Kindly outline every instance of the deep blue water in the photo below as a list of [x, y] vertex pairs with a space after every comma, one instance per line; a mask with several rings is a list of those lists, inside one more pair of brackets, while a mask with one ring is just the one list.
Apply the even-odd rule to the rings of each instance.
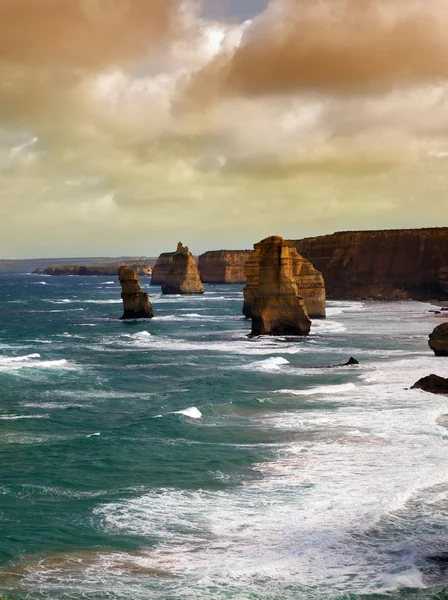
[[[247, 339], [249, 324], [241, 317], [242, 286], [208, 286], [203, 297], [161, 297], [159, 288], [150, 288], [157, 318], [150, 321], [122, 322], [119, 282], [97, 277], [48, 277], [18, 274], [0, 276], [0, 594], [9, 599], [141, 599], [202, 598], [271, 599], [446, 598], [448, 575], [448, 473], [447, 433], [442, 416], [448, 412], [446, 398], [406, 389], [419, 377], [434, 372], [448, 376], [447, 360], [433, 357], [425, 341], [436, 320], [428, 317], [429, 304], [330, 302], [328, 320], [314, 323], [311, 337], [304, 339]], [[360, 361], [360, 367], [328, 369], [323, 367], [344, 362], [352, 355]]]

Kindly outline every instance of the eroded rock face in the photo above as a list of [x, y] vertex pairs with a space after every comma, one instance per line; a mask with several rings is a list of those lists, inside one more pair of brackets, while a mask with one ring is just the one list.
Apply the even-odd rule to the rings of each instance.
[[295, 262], [297, 253], [291, 244], [276, 236], [272, 236], [255, 245], [255, 255], [258, 260], [258, 285], [253, 289], [252, 320], [252, 335], [306, 335], [310, 332], [311, 321], [307, 313], [304, 302], [299, 293], [295, 278]]
[[448, 394], [448, 379], [432, 374], [428, 376], [421, 379], [413, 385], [411, 389], [421, 389], [428, 392], [436, 394]]
[[340, 232], [330, 235], [303, 239], [296, 242], [297, 251], [308, 259], [323, 274], [328, 298], [340, 299], [365, 298], [394, 300], [409, 299], [419, 300], [448, 298], [448, 227], [424, 229]]
[[154, 314], [152, 304], [150, 303], [148, 294], [142, 291], [140, 287], [140, 281], [134, 270], [128, 267], [122, 266], [119, 272], [119, 278], [122, 289], [121, 296], [123, 300], [123, 306], [124, 312], [121, 318], [122, 320], [132, 319], [153, 318]]
[[188, 247], [179, 242], [177, 249], [172, 258], [171, 264], [162, 287], [162, 294], [200, 294], [204, 293], [204, 289], [200, 279], [199, 272], [196, 262]]
[[[293, 276], [298, 288], [299, 294], [303, 299], [308, 315], [311, 319], [326, 318], [326, 295], [324, 279], [322, 275], [308, 260], [303, 258], [296, 250], [293, 242], [283, 240], [283, 244], [290, 247], [290, 254], [293, 266]], [[247, 284], [244, 290], [244, 298], [243, 313], [247, 318], [251, 318], [255, 292], [258, 287], [261, 251], [261, 247], [257, 243], [254, 247], [254, 252], [246, 263], [245, 270]]]
[[433, 332], [429, 335], [429, 346], [434, 352], [436, 356], [448, 356], [448, 322], [444, 322], [435, 328]]
[[[119, 275], [120, 267], [125, 265], [118, 263], [108, 265], [90, 266], [79, 265], [56, 266], [36, 269], [35, 273], [56, 276], [115, 276]], [[150, 276], [152, 272], [151, 266], [143, 264], [137, 264], [129, 266], [134, 270], [136, 274], [141, 275]]]
[[219, 251], [210, 251], [203, 254], [199, 257], [198, 266], [202, 283], [221, 284], [229, 284], [246, 283], [245, 265], [253, 253], [251, 250], [221, 250]]
[[151, 286], [160, 286], [164, 283], [169, 270], [172, 263], [175, 252], [171, 252], [167, 253], [162, 253], [159, 257], [152, 271]]

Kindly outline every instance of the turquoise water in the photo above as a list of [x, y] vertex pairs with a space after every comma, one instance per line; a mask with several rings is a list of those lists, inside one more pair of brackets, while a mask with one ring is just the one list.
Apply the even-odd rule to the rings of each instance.
[[[159, 288], [150, 289], [157, 317], [151, 321], [121, 322], [120, 288], [111, 278], [57, 278], [20, 274], [0, 276], [1, 301], [0, 350], [0, 594], [9, 599], [263, 599], [307, 599], [447, 598], [448, 571], [448, 474], [447, 430], [443, 426], [443, 415], [448, 412], [446, 398], [406, 389], [419, 377], [434, 372], [448, 376], [447, 361], [432, 356], [425, 340], [435, 324], [428, 316], [429, 305], [417, 303], [329, 302], [329, 319], [315, 323], [308, 339], [247, 339], [248, 323], [241, 318], [242, 286], [208, 286], [204, 297], [161, 297]], [[323, 367], [344, 362], [352, 355], [360, 361], [360, 367], [329, 369]]]

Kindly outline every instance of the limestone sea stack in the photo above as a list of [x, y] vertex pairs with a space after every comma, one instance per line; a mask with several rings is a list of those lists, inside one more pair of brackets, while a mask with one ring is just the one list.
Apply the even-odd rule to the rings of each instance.
[[165, 279], [162, 286], [162, 294], [180, 294], [184, 295], [203, 294], [204, 288], [201, 282], [197, 265], [195, 259], [189, 250], [188, 246], [185, 246], [179, 241], [177, 249], [172, 258], [172, 261]]
[[436, 356], [448, 356], [448, 322], [444, 322], [435, 328], [433, 332], [429, 335], [429, 346], [434, 352]]
[[324, 275], [327, 296], [333, 299], [424, 300], [442, 300], [448, 298], [448, 227], [417, 229], [370, 231], [349, 231], [295, 241], [299, 253], [309, 260]]
[[253, 250], [220, 250], [218, 251], [210, 251], [199, 256], [198, 265], [201, 279], [203, 283], [218, 284], [231, 284], [246, 283], [245, 266], [246, 262], [252, 257]]
[[[303, 299], [308, 315], [312, 319], [326, 318], [326, 295], [324, 278], [320, 272], [307, 260], [300, 255], [296, 250], [294, 242], [283, 240], [283, 244], [290, 247], [289, 253], [293, 262], [293, 275], [298, 288], [299, 294]], [[259, 281], [260, 259], [261, 248], [260, 244], [255, 244], [255, 249], [245, 266], [245, 272], [247, 284], [244, 290], [244, 297], [243, 314], [248, 318], [252, 318], [252, 310], [255, 294]]]
[[168, 252], [166, 253], [162, 253], [157, 260], [156, 264], [153, 268], [152, 273], [151, 286], [162, 286], [165, 280], [172, 262], [175, 252]]
[[140, 287], [140, 281], [134, 270], [128, 267], [122, 266], [119, 272], [119, 278], [122, 289], [121, 295], [123, 302], [124, 313], [121, 319], [125, 320], [132, 319], [153, 318], [154, 314], [152, 304], [150, 303], [148, 294], [142, 291]]
[[294, 273], [296, 254], [294, 246], [277, 236], [272, 236], [255, 245], [255, 255], [259, 258], [258, 279], [258, 284], [253, 291], [252, 320], [252, 330], [251, 335], [306, 335], [310, 332], [311, 321], [307, 313], [304, 302], [299, 293]]

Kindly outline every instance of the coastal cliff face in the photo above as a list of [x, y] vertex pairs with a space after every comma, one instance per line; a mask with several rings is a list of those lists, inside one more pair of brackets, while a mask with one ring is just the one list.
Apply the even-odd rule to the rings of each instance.
[[157, 260], [155, 265], [152, 270], [151, 286], [162, 286], [166, 279], [167, 275], [172, 263], [175, 252], [169, 252], [167, 253], [162, 253]]
[[204, 294], [204, 289], [200, 279], [199, 272], [196, 262], [188, 247], [179, 242], [177, 249], [173, 256], [168, 272], [162, 286], [162, 294]]
[[148, 294], [141, 291], [139, 278], [133, 269], [124, 266], [119, 269], [119, 278], [122, 289], [121, 296], [123, 300], [123, 306], [124, 312], [121, 318], [124, 320], [131, 319], [154, 318], [153, 308], [149, 300]]
[[[308, 315], [312, 319], [326, 318], [326, 295], [324, 279], [321, 273], [309, 261], [305, 259], [296, 251], [294, 243], [283, 240], [283, 244], [290, 247], [290, 255], [293, 267], [293, 277], [298, 289], [299, 294], [303, 299]], [[255, 294], [259, 284], [259, 276], [262, 245], [256, 244], [255, 249], [245, 266], [245, 275], [248, 283], [244, 289], [244, 297], [243, 314], [248, 318], [252, 318]]]
[[[55, 266], [44, 268], [39, 268], [35, 270], [35, 274], [39, 274], [55, 276], [118, 276], [122, 264], [111, 264], [113, 265], [93, 266], [80, 266], [76, 265], [60, 266]], [[139, 275], [146, 276], [150, 276], [152, 272], [151, 266], [142, 264], [137, 264], [130, 267]]]
[[266, 239], [255, 245], [255, 255], [258, 259], [258, 284], [253, 291], [252, 318], [252, 335], [306, 335], [310, 332], [311, 321], [307, 313], [303, 300], [300, 296], [295, 279], [295, 262], [297, 253], [291, 243], [285, 241], [280, 237], [274, 236]]
[[246, 262], [252, 257], [253, 250], [221, 250], [219, 251], [210, 251], [203, 254], [199, 257], [198, 265], [201, 279], [203, 283], [218, 284], [246, 283], [245, 266]]
[[448, 228], [346, 232], [295, 241], [298, 252], [308, 259], [323, 274], [328, 297], [340, 299], [368, 298], [393, 300], [412, 299], [419, 300], [448, 298]]

